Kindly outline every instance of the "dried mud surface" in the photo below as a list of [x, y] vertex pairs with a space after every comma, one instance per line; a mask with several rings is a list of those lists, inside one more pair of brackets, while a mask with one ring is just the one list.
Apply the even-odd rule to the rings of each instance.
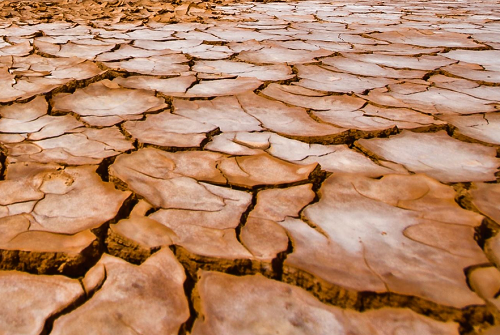
[[500, 333], [500, 121], [500, 4], [496, 1], [308, 1], [266, 2], [201, 1], [195, 2], [56, 0], [52, 1], [0, 1], [0, 301], [0, 334], [490, 334]]

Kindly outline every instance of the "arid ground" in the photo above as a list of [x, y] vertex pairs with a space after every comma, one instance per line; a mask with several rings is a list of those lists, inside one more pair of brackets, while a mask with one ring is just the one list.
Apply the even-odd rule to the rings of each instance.
[[496, 1], [406, 1], [194, 2], [69, 0], [65, 1], [0, 1], [0, 334], [162, 335], [167, 334], [245, 335], [500, 334], [500, 237], [497, 233], [500, 222], [500, 3]]

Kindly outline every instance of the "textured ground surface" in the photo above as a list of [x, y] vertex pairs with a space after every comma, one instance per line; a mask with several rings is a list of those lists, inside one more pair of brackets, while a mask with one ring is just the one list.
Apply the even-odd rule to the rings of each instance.
[[323, 1], [239, 3], [218, 2], [180, 3], [83, 1], [0, 2], [0, 279], [0, 334], [364, 334], [499, 334], [500, 317], [500, 235], [496, 237], [500, 216], [500, 5], [497, 1]]

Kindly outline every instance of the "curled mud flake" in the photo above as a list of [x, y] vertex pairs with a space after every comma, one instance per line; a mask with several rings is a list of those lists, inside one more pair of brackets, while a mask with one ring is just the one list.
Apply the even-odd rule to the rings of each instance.
[[222, 60], [231, 57], [234, 53], [229, 47], [221, 45], [215, 45], [201, 44], [201, 45], [191, 48], [185, 52], [190, 56], [198, 59], [207, 60]]
[[21, 100], [28, 99], [37, 95], [50, 93], [56, 89], [67, 84], [73, 80], [71, 79], [61, 79], [42, 77], [24, 77], [10, 84], [7, 82], [0, 82], [2, 90], [0, 92], [0, 102], [11, 102], [17, 100]]
[[43, 97], [38, 97], [25, 104], [15, 103], [9, 106], [4, 106], [0, 107], [0, 116], [2, 117], [0, 120], [0, 132], [22, 132], [24, 131], [16, 131], [15, 127], [16, 126], [10, 123], [19, 122], [27, 122], [35, 120], [47, 114], [48, 108], [48, 104]]
[[2, 36], [13, 37], [25, 37], [27, 38], [32, 37], [40, 30], [36, 27], [13, 24], [6, 27], [2, 27], [0, 31]]
[[286, 103], [314, 110], [309, 114], [326, 123], [353, 130], [358, 130], [362, 136], [376, 136], [395, 132], [395, 127], [402, 129], [415, 129], [422, 130], [443, 128], [446, 124], [445, 122], [436, 120], [431, 116], [425, 115], [406, 108], [391, 108], [377, 107], [373, 105], [367, 105], [365, 100], [360, 98], [344, 94], [340, 95], [335, 95], [321, 96], [321, 94], [305, 89], [299, 90], [300, 86], [290, 86], [271, 84], [262, 91], [263, 94]]
[[106, 71], [100, 69], [96, 64], [89, 61], [87, 61], [72, 67], [56, 69], [50, 73], [50, 78], [59, 79], [68, 79], [83, 80], [92, 78], [97, 77], [104, 74]]
[[95, 63], [78, 57], [58, 58], [43, 57], [37, 54], [33, 54], [26, 57], [13, 57], [12, 73], [20, 77], [28, 78], [35, 77], [44, 77], [47, 79], [64, 79], [85, 80], [99, 76], [105, 73], [105, 71], [100, 69]]
[[47, 194], [34, 208], [33, 214], [40, 226], [37, 230], [43, 230], [62, 233], [67, 233], [71, 234], [83, 230], [98, 227], [107, 221], [115, 217], [122, 204], [131, 192], [124, 192], [116, 190], [112, 184], [108, 183], [103, 183], [100, 178], [95, 172], [95, 166], [84, 166], [80, 167], [69, 167], [64, 170], [75, 179], [75, 182], [68, 187], [65, 194]]
[[[172, 51], [181, 52], [187, 48], [195, 47], [200, 45], [204, 42], [201, 40], [182, 40], [160, 41], [150, 41], [138, 40], [133, 43], [134, 46], [142, 49], [149, 50], [157, 50], [155, 51], [164, 50], [168, 50]], [[177, 55], [177, 57], [181, 57], [183, 55]]]
[[259, 154], [259, 155], [228, 158], [220, 162], [220, 169], [230, 184], [245, 187], [251, 187], [265, 185], [292, 184], [307, 180], [315, 170], [319, 164], [313, 163], [306, 165], [299, 165], [283, 161], [275, 158], [267, 154]]
[[[150, 148], [145, 148], [128, 155], [119, 156], [110, 168], [110, 174], [113, 178], [123, 181], [135, 192], [142, 196], [155, 207], [170, 208], [183, 208], [181, 204], [196, 204], [200, 201], [192, 196], [201, 195], [205, 196], [201, 203], [207, 211], [220, 209], [222, 202], [220, 198], [212, 194], [196, 181], [201, 180], [224, 185], [227, 181], [217, 168], [217, 162], [224, 156], [216, 153], [192, 151], [170, 153]], [[142, 164], [145, 160], [149, 164]]]
[[146, 28], [144, 29], [136, 30], [126, 33], [127, 39], [134, 40], [148, 41], [146, 40], [156, 41], [168, 40], [172, 39], [172, 31], [156, 30]]
[[216, 27], [212, 27], [204, 31], [228, 42], [241, 42], [253, 40], [258, 41], [262, 41], [268, 39], [272, 39], [274, 35], [268, 34], [264, 31], [256, 31], [252, 29], [242, 29], [234, 27], [222, 28]]
[[10, 270], [16, 270], [40, 274], [55, 274], [60, 273], [74, 277], [81, 276], [89, 265], [96, 261], [99, 256], [99, 245], [98, 238], [91, 231], [87, 230], [72, 235], [66, 234], [61, 234], [43, 231], [32, 231], [23, 226], [36, 222], [31, 215], [25, 214], [19, 214], [0, 219], [0, 228], [5, 234], [0, 246], [0, 256], [2, 260], [1, 269]]

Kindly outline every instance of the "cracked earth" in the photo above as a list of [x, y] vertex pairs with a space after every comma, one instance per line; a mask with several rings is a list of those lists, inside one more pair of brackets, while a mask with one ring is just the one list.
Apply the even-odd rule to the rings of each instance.
[[500, 129], [500, 6], [498, 1], [411, 1], [191, 2], [62, 0], [58, 1], [1, 1], [0, 7], [0, 278], [0, 334], [315, 334], [500, 334]]

